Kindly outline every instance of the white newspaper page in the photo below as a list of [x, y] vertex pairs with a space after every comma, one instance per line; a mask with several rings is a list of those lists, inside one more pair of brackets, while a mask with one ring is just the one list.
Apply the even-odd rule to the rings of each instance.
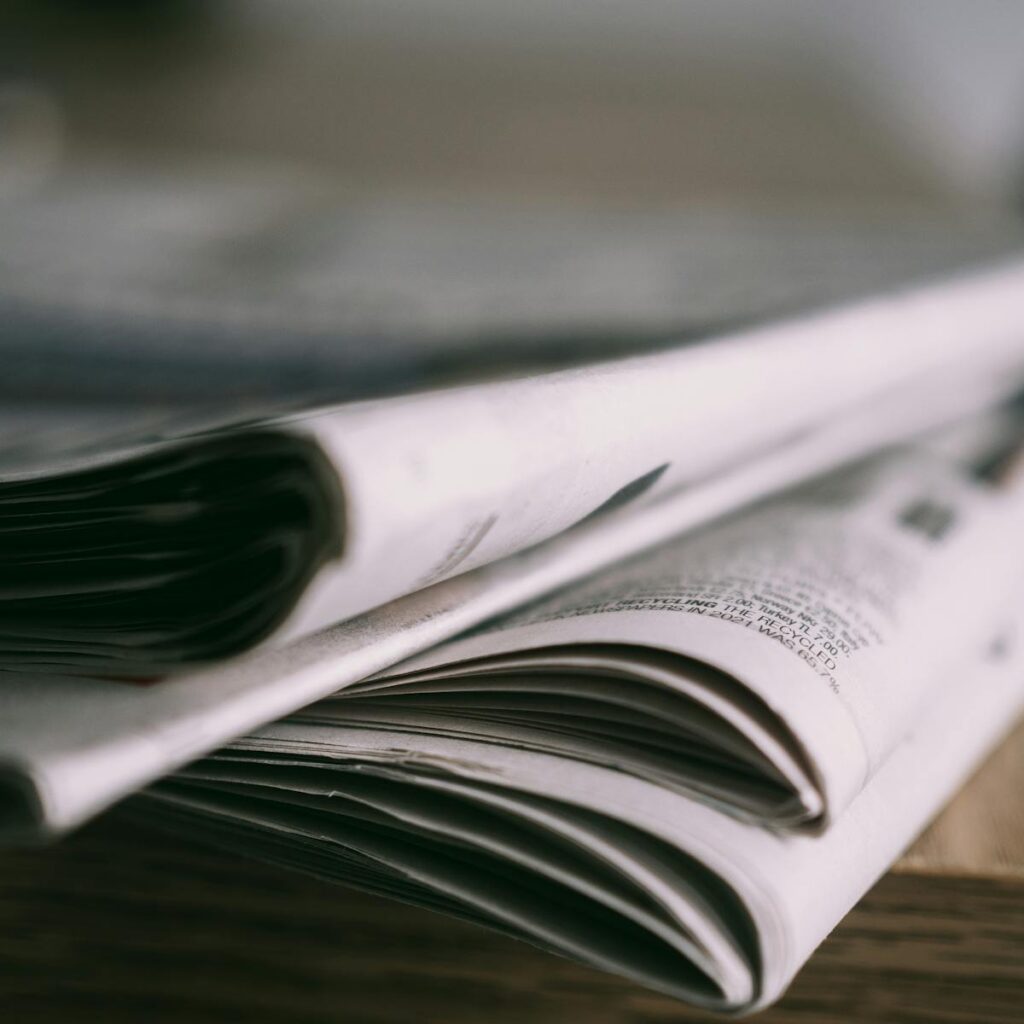
[[952, 672], [866, 787], [822, 836], [787, 834], [742, 822], [705, 804], [626, 773], [564, 757], [509, 746], [295, 718], [271, 725], [151, 791], [151, 818], [255, 856], [463, 916], [707, 1008], [744, 1013], [775, 1001], [811, 952], [904, 848], [1013, 722], [1024, 704], [1024, 667], [1018, 622], [974, 657], [946, 667]]
[[[1006, 612], [1024, 568], [1017, 541], [1024, 518], [1024, 482], [1018, 474], [996, 486], [975, 478], [969, 465], [924, 448], [904, 450], [812, 484], [602, 574], [409, 663], [401, 676], [355, 685], [344, 696], [378, 701], [372, 710], [341, 711], [416, 731], [469, 735], [541, 749], [577, 747], [577, 756], [697, 791], [744, 814], [781, 823], [824, 823], [849, 803], [909, 728], [949, 662], [978, 647]], [[664, 752], [674, 763], [629, 750], [629, 726]], [[770, 785], [762, 792], [739, 769]]]
[[8, 674], [0, 691], [0, 822], [4, 839], [46, 837], [75, 826], [131, 792], [244, 733], [365, 678], [542, 595], [780, 489], [871, 451], [894, 436], [910, 437], [939, 418], [971, 412], [978, 397], [960, 388], [942, 395], [930, 389], [909, 404], [902, 393], [894, 395], [885, 415], [879, 417], [876, 405], [831, 423], [826, 429], [796, 438], [769, 455], [642, 508], [612, 511], [527, 552], [430, 587], [349, 622], [280, 648], [260, 651], [219, 666], [143, 686], [92, 678]]
[[908, 403], [928, 385], [938, 396], [956, 388], [990, 395], [1018, 386], [1024, 369], [1024, 267], [1012, 266], [651, 355], [550, 374], [354, 405], [291, 421], [291, 429], [314, 436], [337, 468], [344, 497], [345, 533], [341, 557], [326, 564], [280, 635], [292, 638], [532, 545], [609, 509], [646, 502], [697, 482], [876, 399], [880, 418], [893, 413], [882, 397], [904, 389]]
[[0, 597], [0, 660], [11, 669], [149, 678], [224, 659], [263, 644], [281, 644], [533, 546], [595, 519], [642, 508], [858, 415], [870, 419], [864, 435], [876, 446], [894, 441], [913, 419], [924, 429], [1002, 399], [1024, 382], [1024, 270], [1017, 264], [846, 307], [640, 357], [548, 374], [497, 381], [242, 423], [168, 426], [134, 439], [95, 423], [76, 453], [50, 453], [5, 451], [0, 468], [0, 517], [5, 575]]

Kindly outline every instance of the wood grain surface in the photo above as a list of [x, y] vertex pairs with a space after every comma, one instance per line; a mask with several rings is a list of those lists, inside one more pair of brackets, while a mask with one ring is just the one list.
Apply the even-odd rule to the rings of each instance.
[[[237, 1022], [300, 1024], [431, 1022], [649, 1024], [712, 1019], [633, 985], [468, 925], [203, 848], [188, 841], [141, 829], [116, 813], [50, 850], [6, 852], [0, 859], [0, 1020], [10, 1024], [151, 1024]], [[872, 890], [818, 951], [782, 1002], [756, 1019], [762, 1024], [936, 1024], [942, 1022], [1009, 1024], [1024, 1021], [1024, 725], [1017, 730], [898, 865]]]

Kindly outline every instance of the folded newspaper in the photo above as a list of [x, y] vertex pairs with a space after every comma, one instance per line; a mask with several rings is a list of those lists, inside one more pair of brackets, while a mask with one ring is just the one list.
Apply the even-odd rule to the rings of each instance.
[[[588, 348], [589, 365], [484, 378], [412, 393], [367, 397], [373, 343], [352, 363], [359, 402], [240, 417], [7, 403], [0, 483], [0, 840], [54, 838], [126, 797], [135, 814], [278, 863], [463, 916], [715, 1010], [746, 1012], [775, 1000], [809, 954], [1013, 721], [1024, 702], [1024, 559], [1020, 392], [1024, 389], [1024, 265], [1016, 260], [796, 315], [625, 358], [614, 345]], [[39, 272], [45, 261], [0, 247], [0, 344], [24, 370], [21, 337], [61, 349], [85, 333], [113, 368], [141, 325], [152, 354], [180, 335], [184, 350], [219, 351], [234, 310], [272, 349], [276, 322], [241, 283], [213, 275], [213, 297], [170, 256], [174, 288], [108, 293], [71, 261], [53, 276]], [[473, 331], [495, 320], [491, 292], [477, 287], [457, 326], [435, 318], [420, 356], [458, 362]], [[114, 239], [119, 274], [164, 267], [160, 245], [133, 250]], [[17, 238], [36, 239], [38, 219], [9, 206], [0, 217]], [[58, 249], [70, 203], [53, 207], [43, 250]], [[537, 320], [579, 328], [578, 309], [543, 308]], [[497, 303], [512, 330], [538, 311]], [[386, 365], [405, 326], [399, 317], [382, 335]], [[334, 305], [301, 344], [339, 328]], [[681, 308], [675, 295], [661, 308], [663, 328]], [[371, 272], [348, 297], [376, 284]]]
[[[550, 373], [448, 388], [233, 424], [149, 426], [141, 439], [117, 433], [115, 424], [68, 425], [7, 451], [0, 475], [0, 663], [9, 668], [147, 676], [218, 659], [266, 642], [282, 643], [532, 546], [586, 522], [660, 500], [855, 414], [878, 422], [864, 433], [878, 443], [982, 409], [1024, 382], [1024, 266], [1013, 264], [652, 354]], [[48, 453], [45, 440], [66, 442]], [[69, 454], [67, 434], [79, 445]]]
[[[1021, 425], [1013, 414], [980, 420], [884, 453], [760, 503], [589, 578], [370, 678], [344, 680], [346, 627], [206, 673], [142, 687], [106, 680], [13, 676], [0, 692], [0, 744], [22, 767], [21, 819], [9, 771], [6, 826], [28, 828], [28, 803], [59, 827], [62, 810], [162, 742], [165, 772], [212, 738], [188, 735], [187, 719], [161, 713], [206, 695], [200, 721], [240, 680], [263, 676], [277, 693], [313, 675], [337, 692], [230, 744], [134, 798], [134, 814], [267, 860], [462, 916], [714, 1010], [749, 1011], [776, 999], [812, 950], [931, 816], [1024, 707], [1022, 624], [1024, 484], [1019, 468]], [[418, 594], [411, 623], [444, 613], [453, 582]], [[554, 558], [571, 543], [567, 536], [547, 546]], [[604, 539], [615, 536], [605, 523], [588, 527]]]

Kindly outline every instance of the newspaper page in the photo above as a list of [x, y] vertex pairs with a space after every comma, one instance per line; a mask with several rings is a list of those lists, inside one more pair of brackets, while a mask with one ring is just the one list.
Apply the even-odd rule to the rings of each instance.
[[[1014, 474], [995, 487], [974, 477], [972, 468], [919, 445], [826, 478], [626, 563], [412, 661], [401, 675], [354, 685], [345, 697], [377, 699], [372, 711], [338, 712], [391, 722], [389, 699], [395, 700], [396, 727], [476, 736], [543, 749], [574, 744], [562, 734], [579, 714], [599, 717], [586, 731], [577, 727], [579, 756], [606, 762], [613, 754], [623, 769], [703, 793], [721, 804], [776, 823], [825, 823], [849, 803], [905, 733], [949, 662], [978, 647], [1002, 618], [1024, 572], [1024, 558], [1013, 555], [1024, 514], [1024, 480]], [[670, 765], [632, 753], [621, 727], [629, 710], [638, 713], [637, 728], [674, 713], [678, 733], [661, 739]], [[719, 737], [708, 724], [691, 735], [707, 713], [727, 719], [731, 730]], [[735, 777], [737, 767], [776, 784], [765, 791]], [[726, 762], [708, 765], [709, 748]]]
[[[793, 441], [771, 454], [641, 509], [613, 511], [519, 555], [432, 586], [351, 621], [281, 648], [259, 651], [218, 666], [144, 686], [93, 678], [8, 674], [0, 691], [0, 771], [3, 836], [7, 840], [47, 837], [72, 828], [140, 787], [250, 730], [375, 674], [473, 627], [757, 499], [874, 450], [899, 422], [902, 437], [911, 438], [936, 414], [926, 401], [906, 402], [901, 392], [883, 417], [872, 407]], [[772, 759], [757, 753], [758, 745], [743, 737], [733, 749], [778, 776], [786, 764], [797, 767], [780, 777], [790, 791], [799, 790], [805, 817], [819, 791], [787, 744], [775, 743]], [[833, 695], [805, 688], [835, 722], [844, 720]], [[733, 773], [727, 793], [732, 806], [739, 802], [740, 777]], [[947, 414], [967, 392], [960, 388], [940, 404]], [[854, 744], [852, 764], [863, 754]], [[722, 726], [714, 734], [721, 743]]]
[[707, 1009], [749, 1013], [776, 1000], [814, 949], [931, 818], [1024, 708], [1024, 677], [1019, 610], [1014, 623], [998, 628], [982, 651], [946, 666], [947, 676], [865, 788], [822, 835], [785, 833], [745, 822], [683, 794], [616, 769], [505, 744], [424, 734], [408, 734], [299, 717], [269, 726], [142, 795], [136, 809], [151, 820], [260, 858], [463, 917], [615, 973]]
[[586, 520], [658, 500], [875, 402], [874, 438], [897, 432], [912, 402], [939, 423], [969, 405], [980, 408], [1020, 386], [1024, 370], [1024, 269], [1013, 266], [652, 355], [549, 374], [392, 398], [182, 435], [173, 431], [116, 446], [88, 448], [76, 457], [12, 468], [0, 486], [8, 574], [1, 598], [6, 626], [0, 642], [6, 666], [147, 677], [231, 655], [263, 642], [282, 643], [542, 542]]
[[476, 386], [345, 408], [293, 423], [294, 430], [312, 433], [339, 469], [345, 501], [346, 533], [343, 559], [325, 565], [282, 631], [291, 638], [537, 543], [610, 508], [651, 501], [770, 448], [878, 396], [930, 380], [935, 389], [1013, 387], [1024, 367], [1024, 268], [1011, 268], [712, 340], [675, 351], [536, 377]]

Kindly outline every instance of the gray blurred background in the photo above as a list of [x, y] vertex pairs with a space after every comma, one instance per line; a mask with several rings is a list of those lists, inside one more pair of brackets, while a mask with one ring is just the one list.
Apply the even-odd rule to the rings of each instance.
[[514, 0], [237, 0], [77, 3], [26, 0], [3, 5], [5, 30], [0, 37], [0, 130], [8, 152], [20, 151], [20, 169], [95, 155], [169, 159], [188, 153], [257, 157], [323, 170], [355, 190], [523, 194], [624, 205], [703, 202], [894, 203], [1007, 211], [1019, 207], [1024, 184], [1024, 3], [1014, 0]]

